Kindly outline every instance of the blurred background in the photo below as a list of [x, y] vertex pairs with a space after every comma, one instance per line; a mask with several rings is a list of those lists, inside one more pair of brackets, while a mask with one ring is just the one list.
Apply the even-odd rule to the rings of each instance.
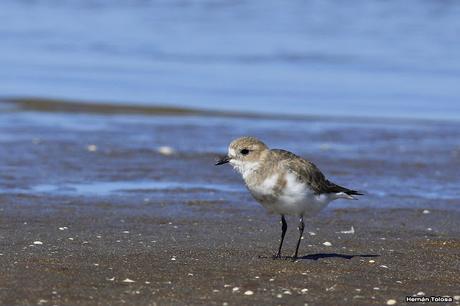
[[[129, 0], [2, 0], [0, 6], [0, 101], [13, 103], [0, 103], [0, 193], [81, 196], [124, 196], [136, 202], [145, 198], [165, 200], [172, 198], [236, 201], [237, 206], [255, 205], [241, 183], [241, 178], [229, 169], [213, 167], [214, 158], [225, 153], [230, 140], [243, 135], [257, 136], [271, 147], [285, 148], [311, 160], [332, 180], [351, 188], [366, 191], [367, 198], [356, 205], [410, 207], [454, 207], [460, 196], [458, 188], [460, 157], [460, 2], [443, 0], [396, 1], [358, 0], [347, 3], [331, 0], [254, 1], [194, 0]], [[336, 205], [355, 205], [338, 201]]]
[[183, 106], [192, 108], [271, 113], [368, 116], [375, 117], [408, 117], [438, 119], [458, 119], [460, 115], [460, 2], [447, 0], [355, 1], [345, 4], [339, 1], [294, 0], [290, 1], [190, 0], [2, 0], [0, 6], [0, 97], [54, 98], [111, 103]]

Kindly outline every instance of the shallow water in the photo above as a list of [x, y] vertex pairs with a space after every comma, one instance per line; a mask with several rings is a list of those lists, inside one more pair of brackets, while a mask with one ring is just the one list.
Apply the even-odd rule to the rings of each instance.
[[50, 0], [28, 1], [0, 0], [0, 81], [0, 96], [20, 96], [56, 97], [94, 101], [111, 101], [119, 103], [163, 104], [215, 109], [296, 114], [321, 114], [460, 119], [460, 63], [457, 58], [460, 53], [460, 3], [456, 1], [353, 1], [345, 6], [336, 1], [223, 1], [212, 0], [150, 1], [68, 0], [54, 1]]
[[[53, 113], [25, 111], [21, 109], [0, 113], [0, 192], [3, 196], [38, 195], [74, 198], [105, 198], [115, 202], [124, 199], [130, 203], [153, 201], [180, 203], [193, 200], [223, 201], [237, 205], [257, 205], [245, 189], [239, 176], [228, 166], [214, 167], [214, 161], [225, 152], [227, 145], [233, 138], [243, 135], [253, 135], [261, 138], [271, 147], [285, 148], [311, 160], [333, 181], [347, 187], [364, 191], [366, 195], [359, 201], [336, 201], [330, 207], [403, 207], [459, 209], [460, 125], [454, 122], [405, 121], [375, 122], [366, 120], [284, 119], [195, 116], [162, 116]], [[172, 156], [159, 153], [160, 146], [170, 146], [175, 152]]]
[[203, 191], [228, 192], [242, 191], [242, 186], [235, 186], [227, 185], [186, 182], [158, 181], [114, 181], [112, 182], [100, 182], [52, 185], [46, 185], [48, 184], [32, 186], [31, 191], [37, 193], [49, 193], [74, 194], [78, 195], [79, 194], [105, 196], [115, 193], [146, 191], [152, 192], [177, 191], [181, 192], [203, 190]]

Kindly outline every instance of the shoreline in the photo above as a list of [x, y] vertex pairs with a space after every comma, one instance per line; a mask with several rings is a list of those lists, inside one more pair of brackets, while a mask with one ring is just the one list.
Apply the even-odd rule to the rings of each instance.
[[183, 107], [158, 103], [158, 104], [149, 105], [134, 103], [112, 103], [100, 101], [78, 100], [54, 98], [30, 97], [0, 97], [0, 103], [11, 105], [19, 110], [26, 111], [30, 111], [56, 113], [84, 113], [88, 114], [125, 115], [168, 116], [198, 116], [213, 117], [236, 118], [261, 119], [285, 120], [294, 121], [318, 121], [347, 122], [352, 121], [362, 123], [375, 123], [384, 124], [399, 123], [434, 124], [451, 123], [453, 124], [460, 123], [460, 119], [456, 120], [451, 118], [431, 118], [399, 117], [364, 116], [342, 115], [307, 114], [303, 115], [293, 114], [278, 114], [268, 113], [242, 112], [206, 109]]

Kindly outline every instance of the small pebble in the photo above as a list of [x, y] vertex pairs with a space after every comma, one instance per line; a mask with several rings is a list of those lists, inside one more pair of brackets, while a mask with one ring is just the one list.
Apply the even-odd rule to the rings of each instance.
[[244, 292], [244, 295], [248, 295], [249, 296], [254, 294], [254, 292], [250, 290], [248, 290]]
[[176, 261], [176, 259], [177, 258], [173, 257], [172, 256], [171, 261]]
[[239, 291], [239, 287], [234, 287], [232, 290], [232, 292], [236, 292]]
[[455, 299], [453, 300], [460, 301], [460, 295], [455, 295], [453, 298]]
[[172, 147], [166, 146], [161, 146], [158, 148], [158, 152], [163, 155], [167, 156], [171, 155], [175, 153], [175, 151]]
[[90, 152], [94, 152], [97, 151], [97, 146], [93, 144], [87, 146], [87, 150]]
[[135, 281], [128, 278], [127, 277], [124, 281], [123, 279], [123, 282], [128, 283], [134, 283]]
[[288, 290], [285, 290], [283, 293], [283, 294], [288, 295], [292, 295], [292, 292]]
[[421, 292], [419, 292], [415, 295], [420, 296], [424, 296], [425, 294], [426, 293], [419, 291]]
[[381, 268], [388, 268], [388, 266], [384, 265], [380, 265]]
[[354, 228], [355, 227], [351, 226], [350, 230], [339, 231], [341, 232], [339, 233], [346, 234], [354, 234], [355, 232]]
[[301, 289], [301, 293], [305, 294], [306, 292], [307, 294], [308, 290], [307, 288], [303, 288], [305, 289]]
[[323, 245], [327, 246], [331, 246], [333, 245], [329, 242], [324, 242]]
[[386, 304], [389, 305], [395, 305], [396, 304], [396, 300], [392, 299], [388, 299], [390, 300], [387, 300]]
[[375, 261], [374, 260], [370, 260], [367, 262], [371, 263], [375, 263]]
[[425, 209], [425, 211], [424, 209], [422, 213], [424, 214], [428, 214], [431, 212], [429, 210]]
[[282, 294], [277, 294], [276, 297], [278, 298], [282, 298], [283, 297]]
[[33, 244], [36, 245], [41, 245], [44, 243], [40, 241], [34, 241]]
[[330, 287], [325, 289], [327, 291], [334, 291], [336, 286], [338, 285], [336, 284], [334, 284], [334, 285]]

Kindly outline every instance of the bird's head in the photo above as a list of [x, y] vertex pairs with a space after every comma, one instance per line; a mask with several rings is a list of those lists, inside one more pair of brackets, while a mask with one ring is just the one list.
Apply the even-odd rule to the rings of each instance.
[[268, 147], [261, 141], [254, 137], [241, 137], [232, 141], [229, 146], [227, 156], [224, 157], [217, 162], [216, 165], [221, 165], [227, 163], [229, 163], [242, 174], [247, 170], [256, 168], [258, 165], [260, 160], [262, 160], [264, 155], [268, 150]]

